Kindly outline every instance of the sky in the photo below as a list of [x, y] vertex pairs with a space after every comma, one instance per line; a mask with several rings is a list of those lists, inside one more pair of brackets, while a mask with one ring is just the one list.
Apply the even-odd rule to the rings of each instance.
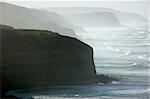
[[150, 0], [95, 0], [97, 1], [91, 0], [0, 0], [3, 1], [17, 5], [22, 6], [29, 8], [44, 9], [44, 8], [53, 7], [99, 7], [115, 9], [122, 11], [130, 12], [132, 13], [136, 13], [141, 15], [145, 17], [150, 17], [150, 9], [148, 12], [148, 6], [149, 8], [148, 4], [150, 4]]

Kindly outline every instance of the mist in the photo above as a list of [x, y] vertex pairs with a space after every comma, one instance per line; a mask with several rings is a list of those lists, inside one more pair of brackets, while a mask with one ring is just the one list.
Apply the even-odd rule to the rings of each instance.
[[[4, 92], [11, 96], [25, 98], [43, 97], [60, 99], [73, 98], [84, 98], [93, 99], [97, 98], [102, 99], [106, 98], [113, 99], [149, 99], [149, 82], [150, 64], [149, 66], [150, 58], [149, 50], [150, 42], [150, 36], [147, 29], [148, 23], [148, 19], [150, 15], [148, 8], [150, 8], [150, 1], [142, 0], [104, 1], [40, 1], [42, 0], [34, 1], [21, 1], [17, 0], [11, 1], [5, 0], [5, 3], [0, 3], [0, 30], [2, 30], [3, 42], [2, 46], [3, 50], [3, 65], [3, 70], [4, 86], [12, 86], [12, 90], [8, 88], [8, 92]], [[18, 86], [26, 91], [16, 91]], [[101, 78], [97, 80], [97, 74]], [[57, 85], [62, 85], [61, 87]]]
[[27, 7], [29, 8], [44, 9], [50, 7], [96, 7], [107, 8], [114, 9], [122, 11], [134, 13], [139, 14], [145, 17], [146, 19], [148, 11], [148, 9], [147, 11], [148, 7], [148, 3], [146, 3], [150, 0], [140, 0], [130, 1], [126, 0], [122, 1], [99, 1], [101, 0], [97, 1], [33, 1], [35, 0], [31, 1], [17, 1], [13, 0], [15, 1], [5, 1], [16, 5]]

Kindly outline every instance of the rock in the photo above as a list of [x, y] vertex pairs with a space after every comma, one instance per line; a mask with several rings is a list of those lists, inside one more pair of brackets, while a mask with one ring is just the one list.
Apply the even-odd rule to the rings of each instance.
[[[1, 84], [2, 92], [3, 94], [8, 91], [10, 90], [19, 89], [31, 88], [36, 87], [41, 87], [53, 85], [79, 84], [84, 84], [95, 83], [100, 80], [97, 79], [96, 71], [95, 68], [93, 60], [93, 49], [88, 45], [74, 38], [72, 38], [65, 36], [59, 35], [58, 33], [54, 33], [50, 31], [40, 30], [28, 30], [14, 29], [0, 28], [1, 33], [0, 31], [1, 39], [2, 43], [0, 47], [2, 53], [1, 70]], [[103, 82], [102, 78], [101, 81]], [[108, 76], [107, 79], [109, 79]]]
[[89, 12], [87, 13], [82, 13], [74, 15], [72, 15], [68, 17], [67, 18], [71, 20], [76, 24], [82, 27], [90, 27], [88, 28], [94, 27], [92, 28], [99, 27], [120, 27], [122, 26], [119, 21], [117, 17], [116, 17], [114, 13], [108, 12]]
[[43, 10], [32, 9], [7, 3], [1, 2], [0, 3], [0, 13], [1, 11], [0, 18], [0, 24], [6, 25], [10, 25], [14, 27], [15, 28], [20, 29], [39, 29], [50, 30], [56, 32], [58, 32], [63, 35], [74, 37], [78, 37], [75, 33], [73, 28], [71, 28], [72, 24], [71, 26], [68, 21], [62, 16], [54, 12], [47, 11]]
[[0, 25], [0, 29], [13, 29], [13, 27], [4, 25]]

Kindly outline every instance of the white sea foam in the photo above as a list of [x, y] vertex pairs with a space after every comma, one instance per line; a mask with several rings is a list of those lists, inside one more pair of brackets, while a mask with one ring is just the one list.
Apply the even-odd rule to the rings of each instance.
[[130, 54], [132, 52], [130, 51], [124, 51], [124, 55], [126, 56]]
[[[149, 46], [150, 45], [149, 40], [150, 37], [145, 39], [145, 35], [148, 35], [144, 32], [146, 31], [141, 31], [141, 28], [135, 29], [129, 28], [109, 28], [111, 29], [105, 28], [86, 28], [85, 30], [89, 33], [83, 33], [78, 35], [82, 35], [82, 36], [81, 40], [93, 47], [94, 51], [94, 60], [97, 67], [96, 66], [97, 73], [111, 75], [121, 75], [122, 78], [124, 76], [128, 78], [131, 76], [138, 77], [134, 79], [138, 80], [130, 85], [131, 82], [127, 83], [125, 86], [126, 82], [125, 81], [123, 86], [122, 82], [117, 82], [113, 81], [110, 85], [105, 85], [99, 82], [98, 86], [93, 87], [95, 88], [90, 87], [86, 88], [82, 88], [82, 90], [76, 91], [79, 88], [75, 88], [70, 97], [70, 91], [67, 93], [66, 89], [59, 91], [63, 93], [61, 97], [56, 96], [42, 96], [48, 99], [146, 99], [145, 96], [141, 95], [141, 97], [137, 96], [140, 94], [148, 94], [150, 93], [150, 89], [144, 86], [147, 85], [147, 81], [143, 81], [144, 77], [147, 77], [150, 72], [146, 67], [147, 67], [146, 61], [150, 62], [150, 57], [146, 54], [147, 52], [147, 46]], [[85, 93], [82, 93], [78, 91], [85, 91]], [[131, 98], [130, 95], [135, 95]], [[93, 90], [94, 92], [94, 96], [92, 96], [93, 94]], [[123, 95], [124, 96], [119, 96], [119, 95]], [[133, 78], [129, 79], [133, 80]], [[91, 97], [87, 96], [91, 95]], [[58, 88], [57, 93], [59, 90]], [[141, 81], [139, 80], [142, 79]]]
[[149, 92], [146, 90], [148, 89], [139, 89], [141, 90], [137, 89], [129, 89], [125, 90], [121, 90], [111, 91], [112, 92], [115, 94], [141, 94]]

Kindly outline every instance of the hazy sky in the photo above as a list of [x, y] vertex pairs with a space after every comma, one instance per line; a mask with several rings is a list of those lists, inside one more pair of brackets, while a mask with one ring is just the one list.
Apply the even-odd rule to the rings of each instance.
[[23, 6], [30, 8], [41, 8], [39, 9], [50, 7], [99, 7], [110, 8], [119, 10], [129, 12], [136, 13], [146, 17], [148, 16], [148, 13], [149, 12], [148, 9], [148, 4], [149, 0], [96, 0], [98, 1], [90, 0], [25, 0], [27, 1], [19, 0], [1, 0], [3, 1], [18, 5]]

